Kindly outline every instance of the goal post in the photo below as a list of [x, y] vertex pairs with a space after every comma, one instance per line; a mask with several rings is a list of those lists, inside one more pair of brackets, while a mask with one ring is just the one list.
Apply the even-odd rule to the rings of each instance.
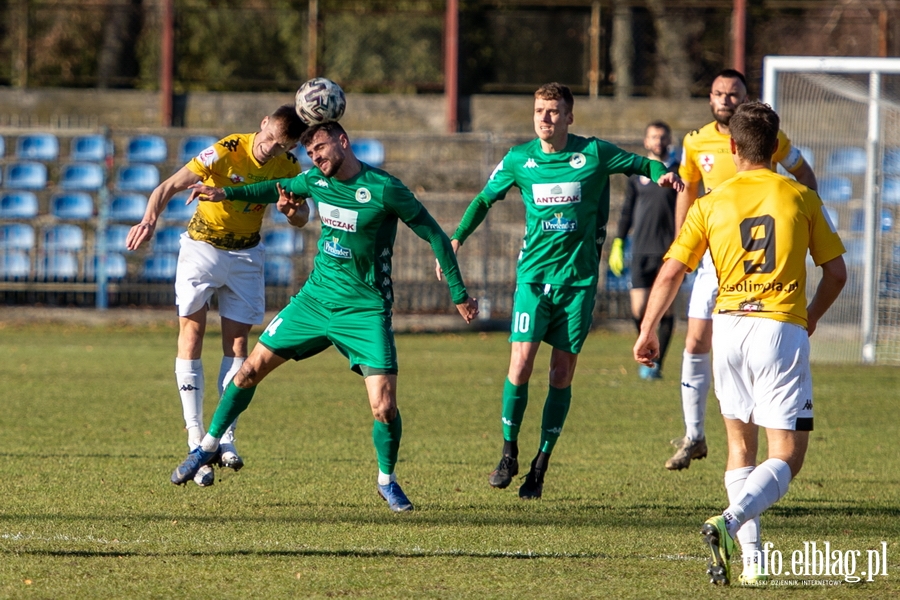
[[[819, 183], [819, 193], [829, 212], [834, 216], [848, 252], [845, 256], [849, 271], [848, 285], [816, 332], [812, 359], [822, 362], [851, 362], [900, 364], [900, 235], [897, 227], [900, 205], [900, 58], [844, 57], [803, 57], [771, 56], [764, 58], [763, 100], [780, 114], [783, 129], [812, 165]], [[812, 268], [808, 290], [812, 291], [818, 280], [817, 270]]]

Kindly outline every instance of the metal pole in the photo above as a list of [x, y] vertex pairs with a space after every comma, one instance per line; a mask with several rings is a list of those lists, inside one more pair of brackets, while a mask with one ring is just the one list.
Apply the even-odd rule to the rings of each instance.
[[589, 97], [593, 99], [599, 97], [600, 61], [600, 37], [601, 7], [600, 2], [595, 0], [592, 4], [590, 27], [589, 31], [590, 43], [590, 70], [588, 75], [589, 81]]
[[160, 82], [161, 104], [161, 126], [166, 127], [171, 127], [173, 123], [173, 74], [174, 52], [174, 0], [163, 0], [162, 5], [161, 63]]
[[745, 50], [746, 28], [746, 0], [734, 0], [732, 23], [732, 42], [733, 68], [745, 74]]
[[317, 64], [318, 42], [318, 0], [309, 0], [308, 9], [308, 16], [307, 73], [308, 80], [317, 77], [318, 66]]
[[881, 78], [880, 73], [872, 71], [870, 75], [867, 147], [867, 168], [865, 178], [864, 205], [865, 213], [864, 253], [865, 257], [862, 312], [862, 337], [863, 341], [862, 358], [864, 363], [874, 363], [876, 359], [876, 334], [878, 257], [877, 244], [880, 233], [880, 194], [876, 194], [878, 147], [880, 135], [880, 114], [879, 105]]
[[458, 0], [448, 0], [446, 5], [445, 26], [445, 62], [444, 69], [446, 109], [447, 132], [452, 134], [458, 132], [459, 127], [458, 120], [458, 60], [459, 26]]

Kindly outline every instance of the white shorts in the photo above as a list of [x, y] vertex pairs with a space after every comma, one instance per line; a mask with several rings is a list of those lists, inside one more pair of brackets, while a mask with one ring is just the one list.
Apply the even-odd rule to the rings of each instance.
[[713, 320], [713, 365], [715, 390], [723, 417], [754, 423], [765, 428], [802, 431], [811, 431], [813, 427], [812, 385], [809, 363], [809, 337], [804, 327], [765, 318], [728, 315], [714, 315]]
[[708, 250], [703, 256], [697, 269], [688, 305], [688, 318], [711, 320], [717, 296], [718, 284], [716, 272]]
[[176, 301], [179, 316], [187, 316], [196, 312], [207, 304], [213, 293], [217, 293], [219, 312], [222, 317], [246, 324], [259, 324], [263, 322], [265, 310], [264, 264], [265, 260], [265, 246], [261, 243], [253, 248], [241, 250], [221, 250], [207, 243], [193, 240], [185, 231], [181, 236], [175, 283]]

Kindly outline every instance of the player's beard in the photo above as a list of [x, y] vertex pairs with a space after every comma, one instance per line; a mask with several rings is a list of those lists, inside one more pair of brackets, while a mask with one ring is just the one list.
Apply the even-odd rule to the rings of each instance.
[[342, 154], [341, 156], [337, 156], [329, 157], [327, 161], [327, 171], [317, 164], [317, 166], [322, 172], [324, 176], [328, 177], [332, 177], [339, 170], [343, 163], [345, 158]]
[[731, 117], [734, 115], [735, 109], [721, 109], [718, 111], [715, 109], [711, 109], [715, 120], [718, 124], [728, 128], [730, 121]]

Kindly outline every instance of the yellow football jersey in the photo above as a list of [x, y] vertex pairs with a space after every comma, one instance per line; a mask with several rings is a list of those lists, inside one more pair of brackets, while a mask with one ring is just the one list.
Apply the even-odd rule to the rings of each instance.
[[[295, 177], [301, 171], [296, 157], [288, 153], [272, 159], [261, 165], [251, 153], [256, 133], [230, 135], [204, 150], [185, 166], [199, 176], [204, 184], [216, 187], [238, 186], [276, 179]], [[188, 233], [192, 239], [209, 243], [217, 248], [231, 250], [253, 247], [259, 243], [262, 221], [267, 205], [234, 200], [225, 200], [219, 203], [209, 202], [200, 202], [188, 226]]]
[[807, 250], [817, 266], [843, 254], [845, 249], [817, 194], [796, 181], [764, 168], [739, 173], [696, 201], [689, 210], [684, 225], [664, 259], [674, 258], [694, 270], [708, 247], [720, 282], [715, 312], [764, 317], [807, 327], [806, 275]]
[[[716, 127], [716, 122], [712, 122], [701, 128], [688, 133], [684, 138], [681, 164], [679, 170], [680, 177], [687, 182], [703, 182], [705, 193], [709, 191], [736, 174], [737, 170], [732, 158], [730, 146], [730, 134], [723, 134]], [[790, 139], [780, 130], [778, 136], [778, 148], [773, 157], [773, 163], [780, 163], [789, 171], [795, 171], [803, 162], [802, 154], [797, 149], [792, 147]]]

